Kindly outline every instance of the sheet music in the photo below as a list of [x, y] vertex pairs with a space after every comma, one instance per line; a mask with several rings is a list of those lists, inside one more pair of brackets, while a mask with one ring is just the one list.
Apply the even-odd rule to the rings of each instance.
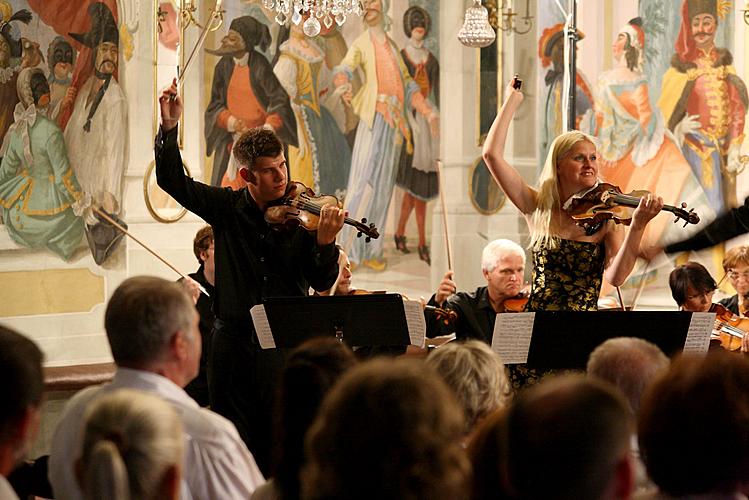
[[259, 304], [252, 307], [250, 311], [257, 337], [261, 347], [264, 349], [274, 348], [276, 347], [267, 316], [263, 304]]
[[417, 301], [407, 300], [409, 301], [404, 301], [404, 310], [411, 344], [421, 347], [424, 347], [426, 331], [426, 324], [422, 304]]
[[505, 364], [518, 364], [527, 362], [535, 318], [535, 312], [527, 312], [523, 313], [509, 313], [497, 314], [495, 324], [492, 340], [492, 349], [499, 354]]
[[716, 313], [692, 312], [691, 318], [683, 350], [684, 353], [699, 354], [705, 354], [709, 346], [710, 336], [714, 327]]

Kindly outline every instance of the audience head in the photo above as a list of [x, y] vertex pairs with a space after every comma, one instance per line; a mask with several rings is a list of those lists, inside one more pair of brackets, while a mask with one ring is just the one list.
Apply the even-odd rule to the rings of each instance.
[[511, 387], [501, 359], [486, 343], [476, 340], [471, 340], [464, 342], [450, 342], [431, 352], [425, 362], [434, 368], [452, 390], [463, 409], [466, 419], [465, 434], [470, 433], [479, 422], [492, 412], [506, 405], [511, 397]]
[[739, 295], [743, 297], [749, 296], [749, 246], [738, 246], [727, 251], [722, 263], [723, 268], [729, 279], [732, 285]]
[[86, 413], [82, 447], [82, 455], [77, 464], [77, 476], [86, 500], [103, 499], [178, 499], [180, 473], [183, 450], [182, 422], [168, 403], [153, 395], [129, 389], [120, 389], [96, 400]]
[[185, 385], [197, 375], [201, 350], [201, 339], [198, 329], [199, 316], [191, 299], [180, 284], [155, 277], [139, 276], [126, 279], [114, 292], [108, 304], [105, 315], [105, 326], [114, 361], [118, 366], [151, 371], [157, 370], [181, 387]]
[[[566, 375], [549, 379], [521, 393], [509, 409], [506, 417], [507, 437], [505, 445], [505, 455], [508, 486], [514, 497], [524, 499], [561, 499], [590, 500], [606, 498], [628, 498], [633, 487], [633, 466], [630, 454], [630, 436], [633, 429], [631, 412], [625, 399], [614, 387], [603, 381], [587, 378], [582, 375]], [[543, 471], [543, 477], [539, 478], [539, 471]]]
[[418, 360], [380, 358], [361, 364], [348, 372], [326, 397], [318, 415], [306, 438], [308, 463], [305, 467], [303, 485], [306, 498], [315, 499], [452, 499], [464, 497], [470, 465], [460, 443], [464, 426], [462, 413], [450, 390], [433, 370]]
[[26, 337], [0, 324], [0, 396], [2, 400], [0, 407], [0, 451], [3, 457], [12, 457], [9, 461], [1, 463], [0, 475], [7, 475], [26, 454], [38, 428], [44, 381], [42, 366], [43, 356], [36, 344]]
[[672, 296], [682, 310], [694, 312], [707, 312], [710, 308], [714, 292], [717, 288], [716, 282], [704, 266], [696, 262], [688, 262], [685, 264], [677, 267], [670, 273], [669, 280], [669, 285], [671, 290]]
[[669, 370], [656, 380], [644, 394], [640, 411], [638, 429], [641, 455], [651, 478], [664, 493], [674, 496], [709, 494], [724, 494], [728, 497], [749, 485], [749, 362], [742, 356], [717, 350], [704, 357], [683, 356], [673, 362]]
[[521, 291], [523, 285], [526, 256], [524, 250], [515, 242], [505, 239], [497, 239], [486, 245], [482, 253], [482, 271], [487, 283], [490, 295], [496, 298], [513, 297]]
[[472, 470], [470, 496], [473, 500], [498, 500], [511, 498], [507, 482], [507, 458], [506, 453], [507, 431], [506, 424], [508, 407], [496, 411], [487, 416], [477, 427], [470, 440], [468, 447], [468, 454], [472, 463]]
[[206, 225], [199, 230], [196, 234], [193, 243], [193, 252], [200, 265], [207, 265], [209, 260], [212, 268], [213, 262], [213, 249], [214, 239], [213, 230], [210, 225]]
[[280, 380], [277, 417], [277, 464], [275, 477], [284, 498], [299, 498], [299, 476], [304, 460], [304, 437], [315, 417], [325, 395], [339, 378], [349, 369], [355, 365], [357, 360], [350, 348], [334, 338], [315, 338], [303, 343], [290, 353]]
[[640, 399], [645, 389], [658, 374], [668, 368], [669, 360], [659, 347], [652, 343], [643, 339], [628, 337], [620, 337], [607, 340], [597, 347], [591, 354], [588, 360], [587, 367], [588, 375], [607, 381], [616, 387], [625, 395], [634, 414], [638, 413], [640, 405]]

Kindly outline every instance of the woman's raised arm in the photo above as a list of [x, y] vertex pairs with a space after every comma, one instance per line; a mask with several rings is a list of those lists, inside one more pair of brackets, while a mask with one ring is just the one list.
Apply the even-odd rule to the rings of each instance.
[[537, 205], [537, 192], [525, 182], [515, 168], [508, 163], [504, 156], [505, 146], [508, 130], [513, 117], [523, 98], [522, 93], [514, 88], [511, 82], [506, 89], [506, 98], [488, 133], [483, 149], [483, 157], [491, 173], [512, 203], [524, 214], [528, 214], [534, 211]]

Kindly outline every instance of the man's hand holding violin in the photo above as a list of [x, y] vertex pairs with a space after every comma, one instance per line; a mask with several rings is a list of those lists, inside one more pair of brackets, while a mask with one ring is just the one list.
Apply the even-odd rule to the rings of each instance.
[[342, 209], [331, 205], [324, 205], [320, 211], [320, 217], [317, 232], [317, 244], [321, 247], [335, 242], [336, 237], [342, 228], [348, 213]]

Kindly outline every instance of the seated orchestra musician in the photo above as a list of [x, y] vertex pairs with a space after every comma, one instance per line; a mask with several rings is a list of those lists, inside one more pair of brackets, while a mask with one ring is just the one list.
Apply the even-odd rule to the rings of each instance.
[[[712, 340], [720, 341], [724, 348], [728, 348], [724, 342], [725, 338], [721, 338], [721, 330], [737, 333], [741, 338], [741, 342], [735, 342], [736, 348], [729, 348], [737, 351], [739, 347], [742, 352], [749, 352], [749, 334], [746, 333], [749, 321], [743, 321], [720, 304], [713, 304], [713, 298], [717, 284], [706, 268], [697, 262], [688, 262], [683, 265], [677, 267], [670, 273], [669, 282], [672, 296], [681, 310], [692, 312], [716, 312], [716, 326]], [[711, 342], [711, 349], [713, 343], [717, 346], [716, 342]]]
[[339, 295], [356, 295], [358, 290], [352, 287], [352, 275], [351, 264], [347, 254], [339, 245], [337, 245], [339, 250], [338, 265], [338, 274], [336, 280], [330, 289], [318, 293], [316, 294], [322, 296]]
[[743, 317], [747, 317], [749, 309], [749, 246], [738, 246], [727, 251], [723, 260], [722, 266], [731, 284], [737, 293], [731, 297], [723, 299], [719, 303], [734, 314]]
[[488, 285], [479, 287], [473, 292], [458, 292], [456, 284], [452, 279], [452, 270], [446, 273], [436, 292], [427, 304], [456, 312], [456, 318], [452, 321], [442, 321], [429, 309], [425, 310], [427, 325], [427, 335], [431, 337], [455, 332], [457, 339], [479, 339], [491, 344], [496, 314], [502, 312], [506, 312], [505, 301], [518, 296], [523, 286], [525, 263], [526, 258], [523, 249], [517, 244], [507, 239], [497, 239], [486, 245], [482, 253], [482, 273]]

